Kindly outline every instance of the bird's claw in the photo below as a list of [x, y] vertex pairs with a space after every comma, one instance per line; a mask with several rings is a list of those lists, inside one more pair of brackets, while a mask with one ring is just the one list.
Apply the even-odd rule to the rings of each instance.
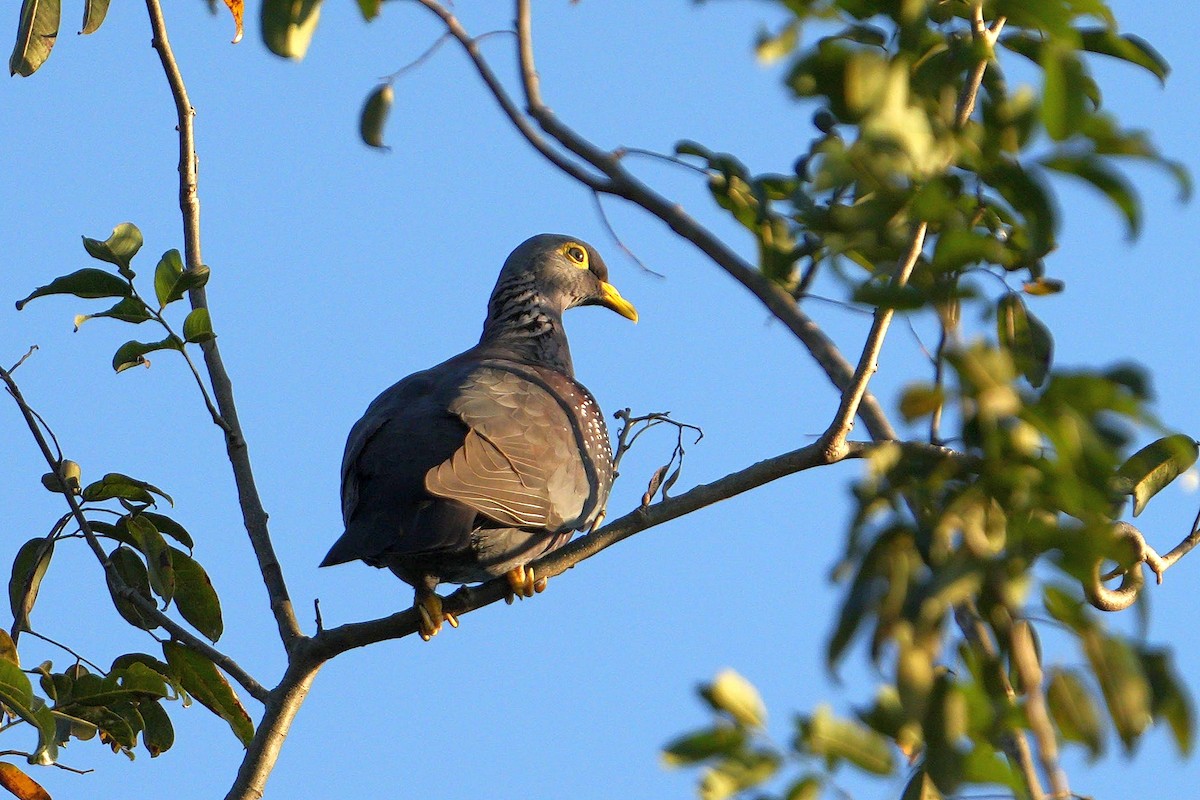
[[532, 596], [545, 590], [547, 583], [547, 578], [537, 578], [533, 568], [525, 565], [520, 565], [506, 573], [510, 588], [510, 592], [506, 597], [506, 602], [511, 604], [514, 597], [524, 598]]
[[441, 630], [443, 621], [448, 623], [456, 629], [459, 625], [456, 615], [443, 609], [442, 598], [436, 594], [429, 594], [418, 598], [414, 605], [420, 617], [419, 628], [419, 634], [423, 641], [428, 641]]

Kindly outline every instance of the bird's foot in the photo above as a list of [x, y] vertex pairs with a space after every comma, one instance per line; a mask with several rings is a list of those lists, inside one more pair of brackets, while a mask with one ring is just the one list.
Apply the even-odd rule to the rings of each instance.
[[449, 623], [452, 627], [457, 628], [459, 624], [455, 614], [444, 610], [441, 596], [433, 593], [418, 597], [414, 605], [420, 617], [419, 626], [419, 634], [424, 641], [428, 641], [441, 630], [443, 621]]
[[515, 597], [525, 598], [544, 591], [547, 584], [547, 578], [537, 578], [533, 568], [525, 565], [521, 565], [507, 572], [506, 577], [510, 586], [510, 592], [506, 597], [506, 602], [510, 605]]

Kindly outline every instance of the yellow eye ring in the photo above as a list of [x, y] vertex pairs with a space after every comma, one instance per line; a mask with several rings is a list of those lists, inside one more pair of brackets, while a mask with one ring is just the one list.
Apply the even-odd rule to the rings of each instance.
[[582, 269], [587, 269], [587, 255], [585, 250], [577, 244], [567, 244], [563, 250], [564, 254], [578, 265]]

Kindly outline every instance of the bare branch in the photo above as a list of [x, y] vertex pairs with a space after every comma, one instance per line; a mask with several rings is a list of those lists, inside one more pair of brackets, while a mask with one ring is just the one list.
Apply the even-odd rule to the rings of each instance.
[[307, 653], [310, 639], [300, 636], [289, 654], [289, 665], [279, 685], [270, 694], [265, 703], [264, 712], [253, 739], [248, 747], [234, 783], [225, 800], [258, 800], [262, 798], [267, 780], [272, 771], [295, 716], [309, 691], [322, 662], [308, 657], [298, 657]]
[[[989, 630], [978, 613], [973, 600], [955, 606], [954, 613], [956, 622], [970, 646], [985, 657], [992, 670], [995, 679], [1003, 689], [1010, 704], [1015, 705], [1016, 694], [1010, 682], [1008, 673], [999, 657], [996, 645]], [[1022, 776], [1031, 800], [1044, 800], [1045, 792], [1037, 772], [1027, 738], [1021, 730], [1010, 729], [1001, 734], [1001, 744], [1009, 760]]]
[[[958, 99], [955, 118], [955, 127], [960, 130], [966, 126], [974, 109], [978, 92], [990, 60], [989, 56], [980, 59], [973, 67], [970, 75]], [[1006, 22], [1006, 17], [1000, 15], [989, 28], [983, 17], [983, 0], [976, 0], [973, 5], [972, 36], [975, 41], [984, 45], [989, 55]]]
[[512, 100], [478, 48], [478, 39], [471, 37], [458, 20], [445, 6], [434, 0], [417, 0], [420, 4], [437, 16], [446, 27], [448, 32], [459, 42], [470, 58], [476, 70], [508, 118], [530, 145], [554, 165], [574, 179], [595, 190], [604, 190], [607, 183], [604, 179], [585, 170], [576, 163], [562, 155], [541, 136]]
[[[893, 308], [881, 306], [877, 309], [852, 381], [843, 391], [837, 414], [822, 440], [833, 455], [843, 447], [867, 390], [867, 384], [877, 368], [879, 354], [888, 329], [895, 312]], [[908, 252], [892, 278], [892, 286], [901, 287], [906, 284], [919, 258], [923, 248], [928, 224], [920, 221], [915, 227]]]
[[[232, 467], [244, 523], [264, 581], [281, 639], [286, 650], [302, 635], [268, 529], [268, 518], [258, 492], [245, 440], [234, 400], [232, 384], [224, 365], [215, 338], [201, 344], [220, 419], [224, 419], [227, 452]], [[175, 103], [179, 144], [179, 202], [183, 220], [185, 260], [188, 269], [198, 269], [202, 264], [200, 230], [200, 210], [198, 194], [198, 161], [195, 148], [194, 114], [181, 73], [170, 45], [159, 0], [146, 0], [153, 36], [152, 45], [158, 54]], [[193, 309], [208, 308], [205, 287], [190, 290], [189, 299]]]
[[1009, 631], [1009, 637], [1011, 658], [1020, 679], [1021, 688], [1026, 697], [1025, 710], [1030, 728], [1037, 744], [1038, 759], [1043, 773], [1050, 784], [1052, 795], [1056, 798], [1068, 798], [1072, 796], [1066, 774], [1061, 767], [1058, 758], [1057, 736], [1050, 718], [1043, 684], [1044, 678], [1029, 623], [1023, 619], [1013, 623]]
[[[269, 693], [233, 659], [213, 647], [163, 613], [155, 604], [124, 582], [100, 543], [74, 494], [68, 490], [63, 495], [86, 541], [102, 566], [108, 583], [117, 594], [134, 605], [177, 640], [206, 657], [246, 689], [249, 695], [264, 703]], [[42, 432], [42, 426], [8, 371], [0, 367], [0, 376], [21, 412], [52, 473], [58, 474], [62, 458], [56, 458]]]

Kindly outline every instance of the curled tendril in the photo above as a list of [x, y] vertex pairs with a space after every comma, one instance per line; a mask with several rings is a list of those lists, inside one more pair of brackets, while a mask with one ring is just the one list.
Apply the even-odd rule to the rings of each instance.
[[[1148, 545], [1142, 533], [1130, 523], [1119, 522], [1114, 525], [1114, 534], [1118, 541], [1126, 542], [1131, 546], [1135, 559], [1128, 567], [1116, 569], [1102, 576], [1101, 569], [1104, 559], [1098, 557], [1093, 567], [1091, 579], [1085, 586], [1085, 593], [1090, 604], [1101, 611], [1112, 612], [1125, 610], [1134, 603], [1145, 584], [1145, 577], [1140, 566], [1144, 563], [1155, 573], [1158, 583], [1162, 582], [1163, 573], [1168, 566], [1152, 547]], [[1106, 586], [1104, 582], [1119, 576], [1122, 581], [1114, 590]]]

